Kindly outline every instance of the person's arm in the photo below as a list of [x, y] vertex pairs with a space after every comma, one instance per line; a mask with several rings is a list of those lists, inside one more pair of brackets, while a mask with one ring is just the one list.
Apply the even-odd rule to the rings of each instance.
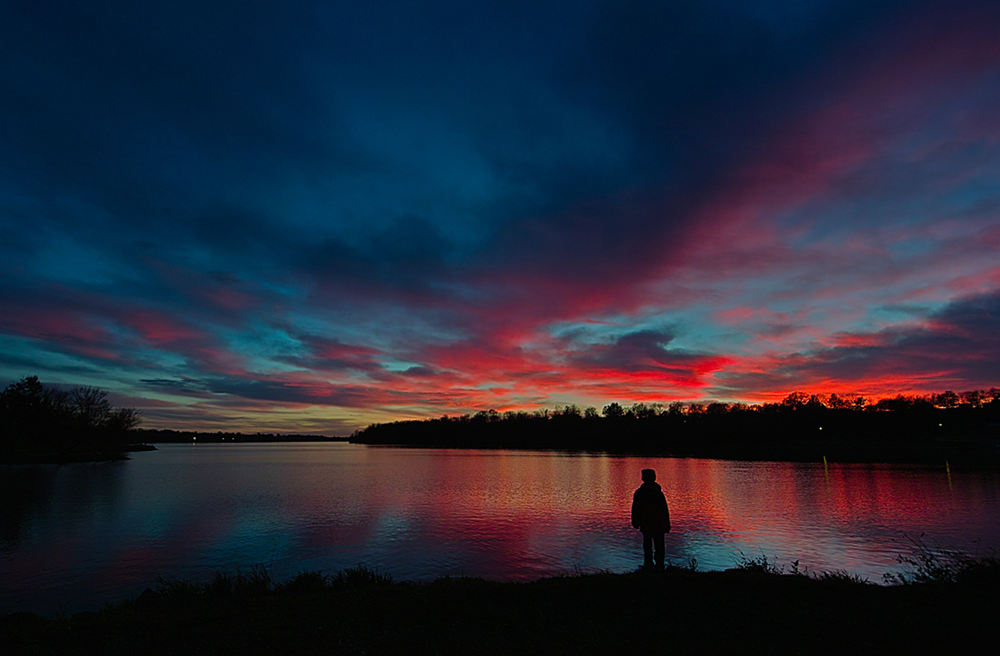
[[631, 523], [633, 528], [638, 529], [639, 525], [638, 493], [633, 494], [633, 500], [631, 508]]
[[666, 529], [665, 533], [669, 533], [671, 529], [670, 520], [669, 509], [665, 499], [664, 500], [664, 513], [666, 522], [665, 523]]

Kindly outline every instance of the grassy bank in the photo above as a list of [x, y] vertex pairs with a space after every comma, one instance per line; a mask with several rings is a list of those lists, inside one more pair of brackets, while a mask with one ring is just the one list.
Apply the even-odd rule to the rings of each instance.
[[957, 570], [920, 572], [892, 586], [873, 585], [843, 574], [780, 574], [763, 559], [746, 561], [741, 568], [724, 572], [702, 572], [673, 568], [664, 573], [600, 574], [545, 579], [528, 583], [493, 582], [476, 579], [444, 579], [431, 583], [400, 583], [359, 568], [330, 577], [310, 572], [278, 586], [263, 572], [220, 577], [206, 586], [167, 582], [133, 600], [98, 611], [53, 620], [23, 613], [2, 617], [3, 640], [17, 653], [194, 654], [236, 653], [243, 654], [334, 653], [354, 654], [469, 653], [619, 653], [647, 648], [670, 653], [738, 652], [755, 653], [844, 653], [966, 651], [980, 638], [992, 639], [999, 568], [994, 560]]

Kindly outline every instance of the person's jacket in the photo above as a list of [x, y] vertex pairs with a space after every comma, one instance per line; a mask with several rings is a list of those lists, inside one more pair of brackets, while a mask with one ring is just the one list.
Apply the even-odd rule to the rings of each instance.
[[656, 532], [665, 533], [670, 531], [670, 523], [668, 506], [659, 484], [655, 482], [645, 482], [634, 492], [631, 514], [632, 527], [640, 529], [644, 532]]

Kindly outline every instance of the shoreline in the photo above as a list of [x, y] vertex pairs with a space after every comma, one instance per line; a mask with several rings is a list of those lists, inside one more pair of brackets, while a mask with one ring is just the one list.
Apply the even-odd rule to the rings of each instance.
[[862, 457], [858, 454], [851, 455], [822, 453], [817, 455], [798, 452], [780, 453], [769, 451], [752, 454], [745, 451], [710, 450], [690, 452], [650, 449], [574, 448], [563, 446], [537, 446], [494, 444], [488, 445], [481, 444], [459, 445], [438, 442], [416, 443], [375, 443], [348, 441], [353, 445], [376, 448], [428, 449], [482, 451], [553, 452], [578, 455], [719, 460], [741, 462], [822, 463], [834, 464], [907, 465], [944, 468], [946, 464], [968, 466], [977, 465], [980, 469], [994, 470], [1000, 468], [1000, 454], [983, 458], [981, 454], [961, 454], [951, 457], [944, 457], [940, 454], [932, 454], [919, 457], [893, 457], [882, 454], [878, 457]]
[[719, 573], [671, 567], [664, 573], [591, 574], [545, 578], [527, 582], [500, 582], [474, 578], [446, 578], [427, 583], [398, 582], [360, 567], [330, 576], [306, 572], [282, 584], [274, 584], [263, 569], [219, 578], [206, 585], [170, 581], [135, 598], [92, 611], [51, 619], [24, 612], [0, 616], [3, 641], [21, 651], [35, 653], [319, 653], [560, 653], [633, 650], [640, 645], [684, 653], [740, 650], [800, 653], [913, 649], [922, 653], [931, 645], [948, 649], [990, 634], [998, 580], [996, 563], [948, 582], [941, 580], [884, 586], [865, 583], [841, 571], [813, 576], [777, 572], [759, 559]]
[[976, 453], [926, 453], [911, 457], [901, 456], [892, 457], [883, 452], [862, 454], [814, 453], [805, 454], [798, 450], [780, 453], [769, 450], [753, 453], [742, 450], [735, 451], [710, 449], [702, 451], [682, 452], [646, 449], [572, 448], [564, 446], [485, 444], [456, 445], [436, 442], [418, 443], [371, 443], [354, 441], [347, 438], [302, 439], [261, 439], [235, 440], [226, 439], [160, 440], [131, 445], [122, 452], [42, 453], [26, 454], [0, 461], [0, 465], [59, 465], [127, 461], [134, 452], [158, 451], [157, 445], [192, 445], [203, 444], [244, 445], [272, 445], [314, 443], [319, 444], [347, 444], [369, 448], [428, 449], [466, 451], [498, 451], [558, 453], [597, 457], [605, 456], [716, 460], [738, 462], [806, 463], [834, 465], [911, 466], [924, 468], [948, 470], [956, 468], [966, 471], [995, 471], [1000, 469], [1000, 455]]

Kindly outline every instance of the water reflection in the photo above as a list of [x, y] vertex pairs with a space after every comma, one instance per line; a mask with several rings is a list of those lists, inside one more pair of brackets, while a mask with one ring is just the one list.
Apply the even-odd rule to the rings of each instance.
[[0, 512], [0, 540], [5, 548], [15, 547], [20, 541], [26, 528], [40, 518], [51, 517], [63, 522], [89, 522], [98, 513], [117, 502], [121, 495], [119, 490], [123, 463], [113, 463], [66, 466], [52, 465], [4, 465], [0, 486], [3, 502]]
[[0, 507], [0, 542], [5, 546], [16, 545], [22, 533], [25, 524], [32, 516], [43, 512], [43, 506], [52, 496], [51, 492], [56, 476], [56, 468], [24, 467], [7, 467], [0, 481], [0, 493], [3, 503]]
[[994, 473], [949, 472], [944, 468], [739, 462], [540, 453], [378, 448], [344, 445], [296, 444], [286, 445], [165, 445], [158, 452], [140, 453], [127, 463], [39, 468], [6, 468], [3, 487], [8, 504], [2, 516], [1, 610], [94, 607], [103, 601], [139, 592], [159, 577], [205, 580], [215, 572], [263, 563], [281, 580], [304, 570], [334, 571], [362, 563], [404, 579], [429, 579], [448, 574], [520, 579], [578, 570], [630, 571], [641, 563], [641, 539], [629, 522], [629, 503], [643, 467], [654, 467], [670, 504], [673, 530], [667, 537], [667, 560], [680, 564], [695, 558], [703, 570], [733, 567], [740, 551], [786, 562], [797, 559], [814, 570], [842, 568], [879, 580], [882, 573], [896, 569], [903, 535], [924, 535], [942, 545], [971, 548], [1000, 545], [998, 476]]

